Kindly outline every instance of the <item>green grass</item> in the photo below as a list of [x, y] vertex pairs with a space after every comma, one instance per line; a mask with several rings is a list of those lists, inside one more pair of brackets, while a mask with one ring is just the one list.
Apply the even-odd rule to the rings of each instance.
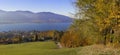
[[51, 41], [49, 42], [34, 42], [28, 43], [16, 44], [4, 45], [0, 45], [0, 55], [120, 55], [120, 49], [116, 49], [111, 47], [107, 47], [102, 45], [94, 45], [82, 47], [74, 48], [66, 48], [58, 49], [55, 43]]
[[16, 44], [4, 45], [0, 45], [0, 55], [76, 55], [76, 52], [74, 48], [68, 49], [69, 48], [62, 49], [58, 49], [56, 45], [55, 46], [54, 42], [50, 41], [51, 42], [34, 42], [28, 43]]

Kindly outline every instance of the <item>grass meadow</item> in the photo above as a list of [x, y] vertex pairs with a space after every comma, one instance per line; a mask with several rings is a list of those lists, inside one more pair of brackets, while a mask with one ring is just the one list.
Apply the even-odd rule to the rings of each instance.
[[72, 49], [67, 48], [59, 49], [58, 48], [54, 42], [50, 41], [51, 42], [34, 42], [28, 43], [16, 44], [4, 45], [0, 45], [0, 55], [76, 55], [76, 53], [75, 49], [71, 48]]
[[0, 45], [0, 55], [120, 55], [120, 50], [119, 49], [115, 49], [111, 47], [106, 47], [102, 45], [95, 45], [82, 47], [74, 48], [65, 48], [59, 49], [55, 43], [51, 41], [47, 42], [32, 42], [28, 43], [14, 44], [4, 45]]

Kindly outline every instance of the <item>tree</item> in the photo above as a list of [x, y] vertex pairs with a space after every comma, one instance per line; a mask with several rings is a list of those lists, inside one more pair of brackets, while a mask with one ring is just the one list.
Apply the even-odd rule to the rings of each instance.
[[[72, 43], [70, 42], [73, 42], [74, 44], [75, 37], [79, 37], [79, 41], [80, 39], [79, 43], [82, 43], [78, 45], [84, 45], [97, 44], [102, 43], [106, 45], [110, 44], [109, 43], [113, 44], [118, 43], [120, 42], [120, 38], [119, 38], [120, 36], [116, 33], [119, 33], [120, 29], [119, 31], [120, 25], [119, 27], [120, 23], [120, 0], [78, 0], [76, 1], [76, 5], [78, 12], [77, 11], [76, 15], [78, 19], [76, 19], [76, 20], [73, 24], [69, 30], [69, 32], [63, 35], [62, 39], [61, 43], [62, 41], [63, 46], [67, 46], [66, 45], [68, 42], [70, 46]], [[65, 42], [66, 41], [63, 40], [70, 40]], [[69, 35], [69, 39], [68, 37]], [[76, 43], [75, 45], [77, 45]], [[70, 34], [71, 33], [73, 34]]]
[[117, 20], [120, 19], [120, 1], [118, 0], [77, 0], [77, 3], [76, 1], [78, 9], [82, 11], [83, 12], [79, 12], [83, 14], [84, 14], [84, 18], [86, 18], [93, 19], [96, 24], [99, 28], [99, 32], [103, 35], [101, 36], [104, 36], [105, 42], [104, 43], [106, 44], [107, 37], [110, 38], [110, 36], [114, 34], [116, 28], [119, 28], [115, 26], [117, 26], [119, 21]]

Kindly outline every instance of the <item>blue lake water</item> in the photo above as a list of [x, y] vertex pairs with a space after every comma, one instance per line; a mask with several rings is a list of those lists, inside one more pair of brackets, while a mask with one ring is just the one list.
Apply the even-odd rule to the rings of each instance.
[[63, 31], [67, 29], [68, 29], [71, 24], [72, 23], [17, 23], [15, 24], [0, 24], [0, 32], [3, 31], [30, 31], [34, 30], [41, 31], [56, 30]]

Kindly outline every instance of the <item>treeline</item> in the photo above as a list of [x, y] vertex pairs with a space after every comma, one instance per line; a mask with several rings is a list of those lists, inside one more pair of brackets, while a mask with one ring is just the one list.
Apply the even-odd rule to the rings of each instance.
[[76, 47], [89, 45], [96, 44], [103, 44], [107, 46], [119, 47], [120, 45], [120, 0], [76, 0], [75, 5], [76, 3], [77, 11], [77, 12], [75, 16], [76, 18], [72, 25], [69, 29], [70, 30], [66, 31], [62, 37], [60, 43], [61, 41], [62, 46], [71, 48], [72, 47]]
[[41, 41], [45, 41], [52, 40], [56, 42], [58, 42], [60, 39], [60, 37], [63, 33], [63, 31], [41, 31], [43, 32], [37, 31], [31, 31], [27, 32], [21, 31], [23, 32], [19, 31], [11, 31], [9, 32], [0, 32], [0, 44], [12, 44], [19, 43], [30, 42]]

